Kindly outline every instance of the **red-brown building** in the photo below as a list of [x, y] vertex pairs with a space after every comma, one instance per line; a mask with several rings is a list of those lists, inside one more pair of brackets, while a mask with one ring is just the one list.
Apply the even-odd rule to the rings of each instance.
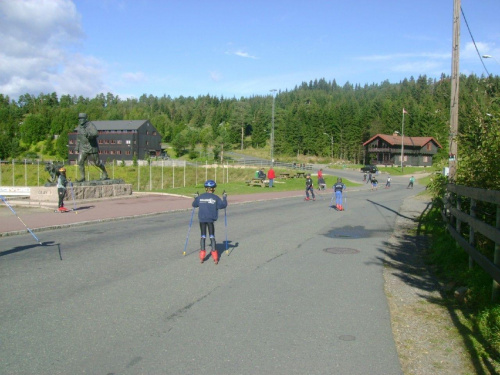
[[[363, 144], [365, 155], [365, 161], [367, 164], [390, 165], [394, 164], [401, 165], [401, 158], [403, 150], [403, 166], [432, 166], [433, 157], [442, 146], [432, 137], [410, 137], [406, 136], [402, 137], [397, 133], [392, 134], [394, 135], [377, 134]], [[402, 138], [404, 139], [402, 146]]]

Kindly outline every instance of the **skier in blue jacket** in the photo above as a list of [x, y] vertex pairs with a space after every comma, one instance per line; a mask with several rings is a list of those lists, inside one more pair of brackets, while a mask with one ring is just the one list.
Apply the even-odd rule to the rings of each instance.
[[338, 177], [337, 180], [336, 184], [332, 185], [335, 193], [336, 202], [336, 206], [337, 210], [341, 211], [343, 210], [342, 201], [342, 193], [346, 188], [345, 184], [342, 182], [342, 178]]
[[199, 207], [198, 214], [201, 232], [200, 249], [199, 255], [201, 263], [204, 262], [206, 254], [205, 245], [207, 230], [208, 229], [210, 241], [211, 255], [215, 263], [218, 264], [219, 256], [216, 249], [215, 230], [214, 224], [218, 217], [218, 210], [223, 209], [227, 207], [227, 196], [224, 192], [222, 200], [219, 196], [214, 194], [217, 185], [215, 181], [211, 180], [207, 180], [204, 185], [206, 192], [196, 197], [192, 204], [193, 207]]

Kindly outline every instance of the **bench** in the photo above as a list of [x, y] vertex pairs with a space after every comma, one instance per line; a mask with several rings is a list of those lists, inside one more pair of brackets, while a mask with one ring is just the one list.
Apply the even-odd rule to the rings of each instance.
[[251, 179], [253, 180], [247, 181], [246, 180], [246, 184], [249, 186], [253, 186], [268, 187], [269, 185], [269, 180], [260, 179], [256, 178]]

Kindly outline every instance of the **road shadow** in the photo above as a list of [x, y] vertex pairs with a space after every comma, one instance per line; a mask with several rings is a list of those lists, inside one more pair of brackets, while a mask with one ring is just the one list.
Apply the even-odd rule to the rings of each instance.
[[17, 253], [35, 248], [40, 247], [48, 247], [57, 246], [60, 260], [63, 260], [62, 255], [61, 248], [59, 243], [55, 243], [52, 241], [47, 241], [40, 244], [37, 243], [35, 244], [21, 246], [17, 246], [9, 250], [7, 250], [0, 252], [0, 257], [1, 257]]

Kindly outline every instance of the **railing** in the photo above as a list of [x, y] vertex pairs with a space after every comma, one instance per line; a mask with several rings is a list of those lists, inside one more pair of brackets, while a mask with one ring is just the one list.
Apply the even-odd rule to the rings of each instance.
[[[492, 301], [496, 301], [500, 296], [500, 191], [489, 190], [458, 185], [449, 184], [447, 187], [447, 193], [444, 202], [444, 208], [442, 212], [442, 216], [446, 223], [447, 230], [457, 243], [461, 247], [469, 254], [469, 267], [476, 263], [493, 278]], [[496, 206], [496, 220], [495, 227], [481, 220], [476, 217], [477, 203], [478, 201], [492, 204]], [[475, 246], [475, 237], [478, 232], [495, 243], [493, 261], [477, 250]], [[464, 238], [464, 234], [462, 228], [463, 223], [468, 224], [469, 228], [468, 239]], [[469, 207], [469, 213], [464, 212], [463, 207]]]

